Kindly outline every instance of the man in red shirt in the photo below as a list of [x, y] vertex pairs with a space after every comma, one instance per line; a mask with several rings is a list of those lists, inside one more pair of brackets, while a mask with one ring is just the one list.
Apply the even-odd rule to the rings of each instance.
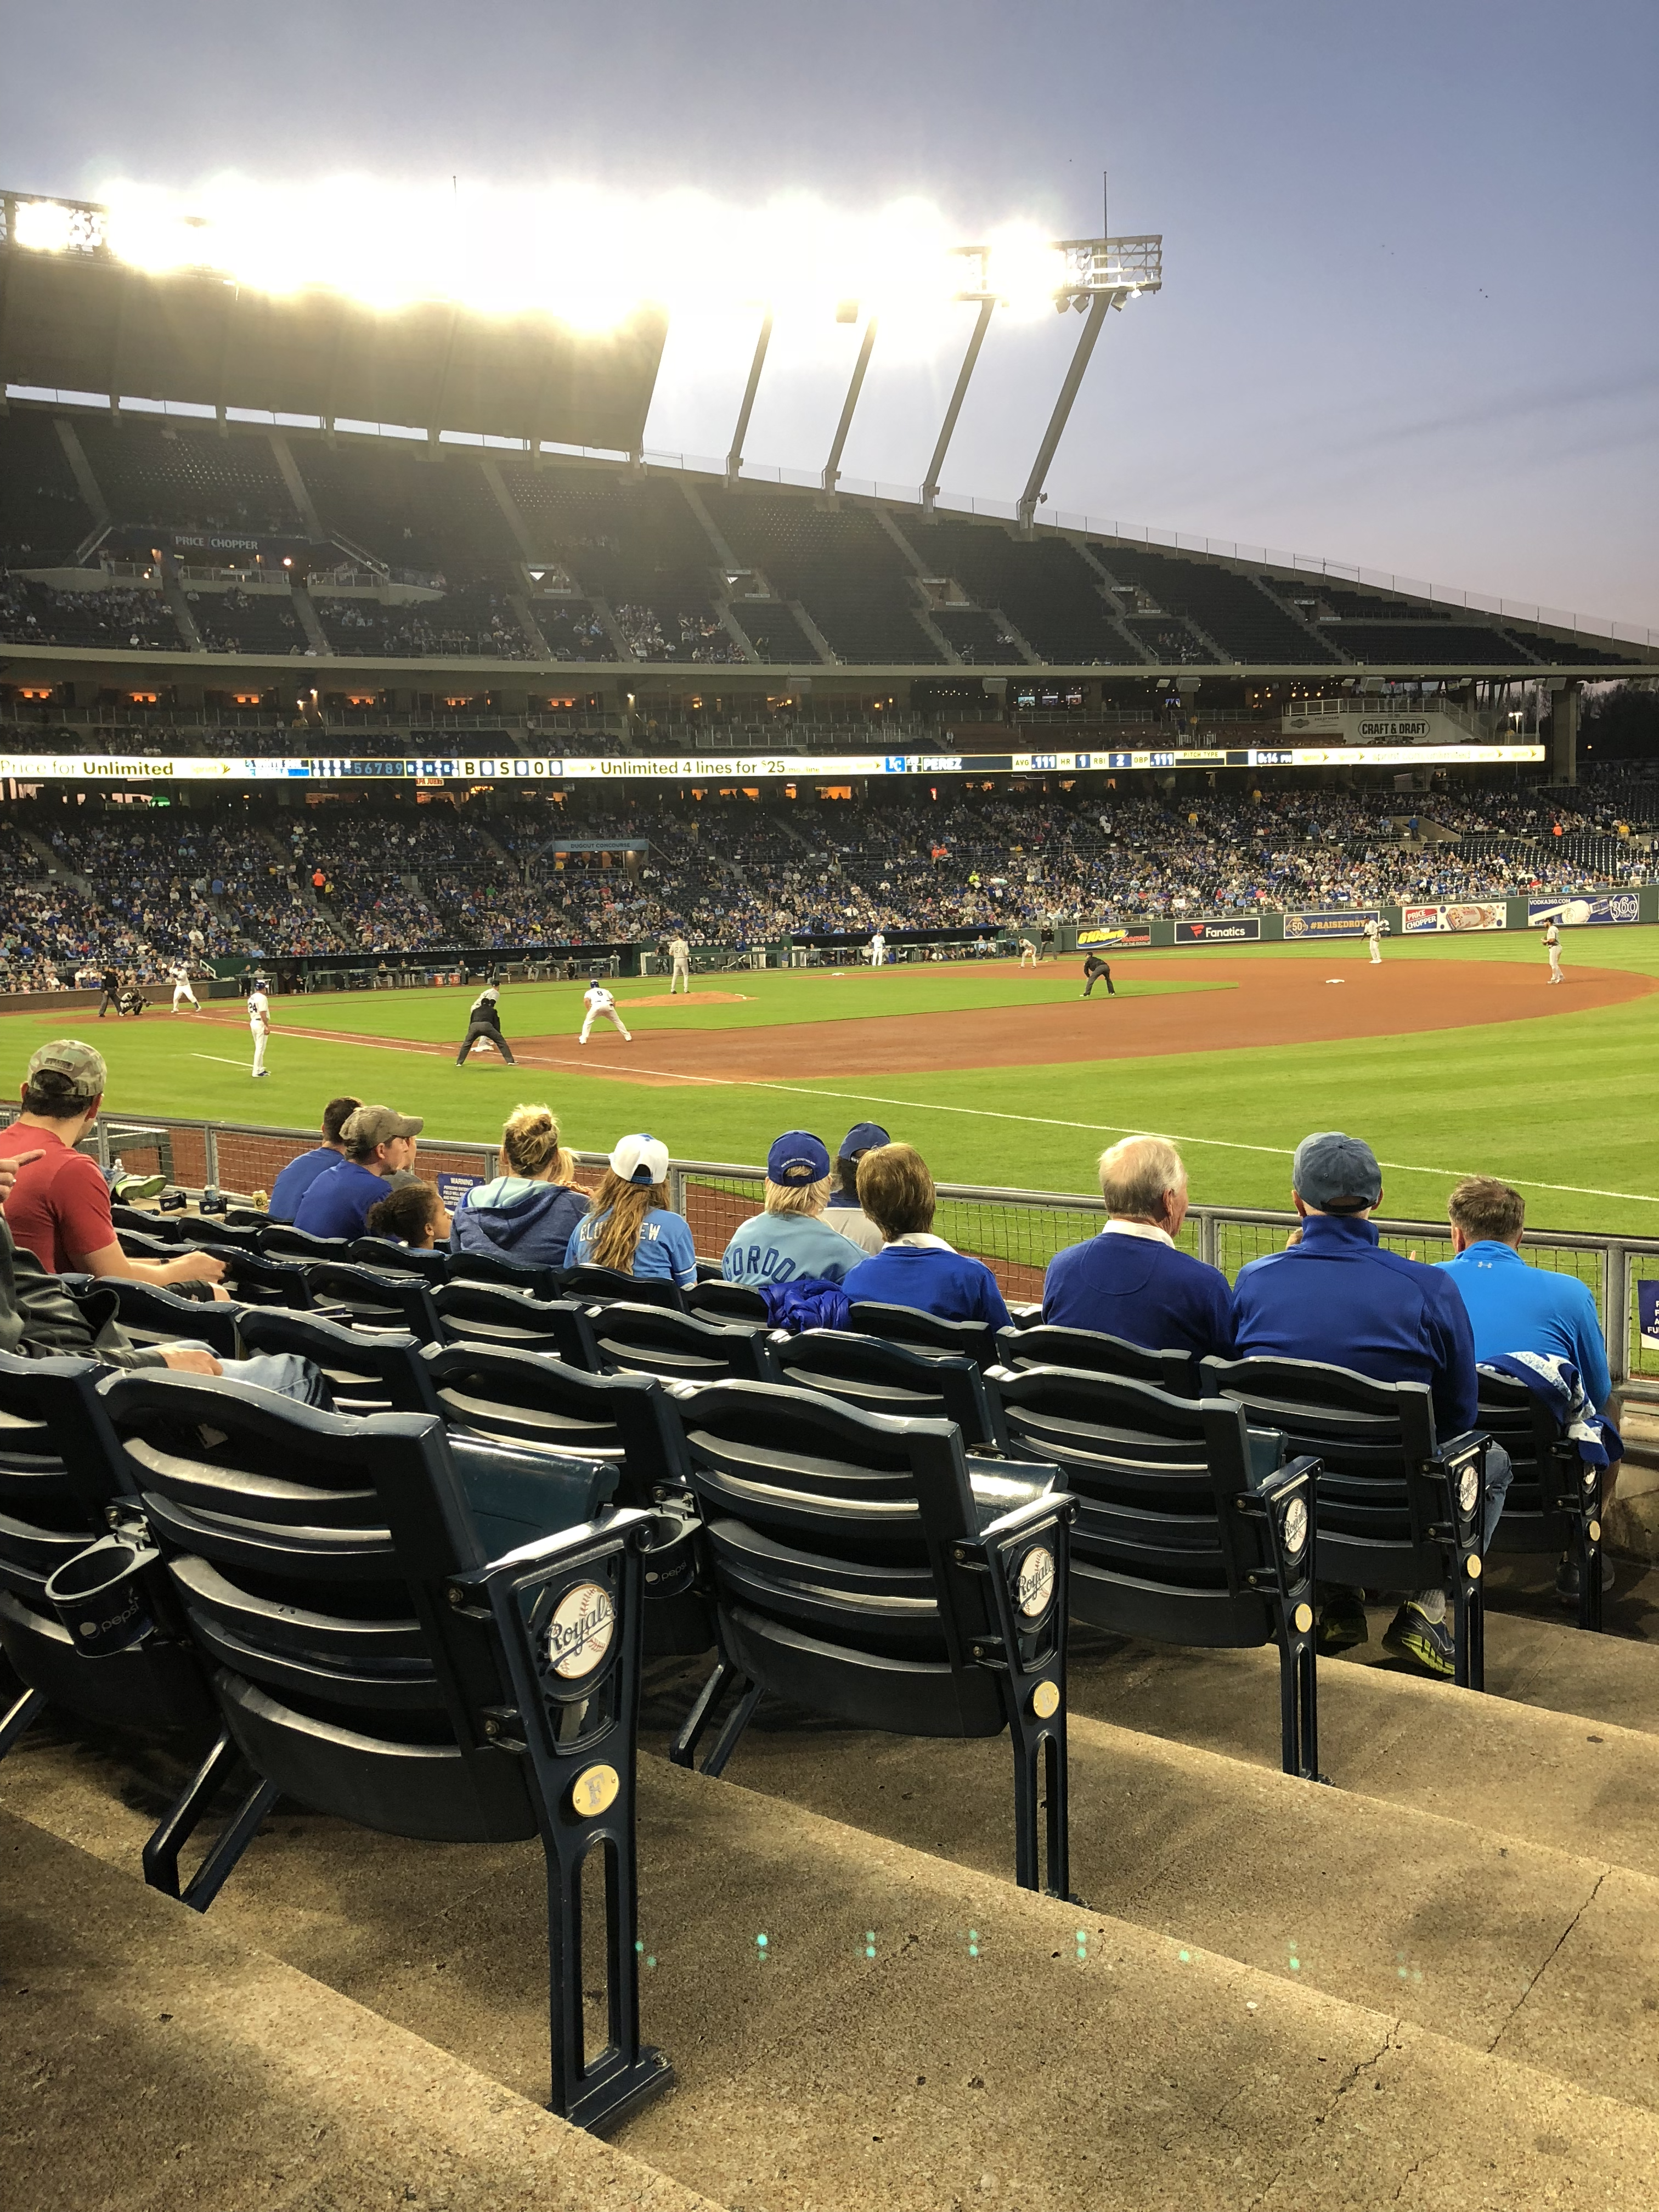
[[17, 1161], [16, 1180], [6, 1200], [5, 1217], [14, 1242], [32, 1250], [49, 1273], [84, 1272], [98, 1277], [125, 1277], [167, 1286], [197, 1279], [217, 1284], [224, 1262], [208, 1252], [193, 1252], [166, 1263], [129, 1258], [114, 1231], [109, 1188], [95, 1161], [74, 1148], [97, 1121], [106, 1079], [106, 1061], [92, 1046], [73, 1040], [58, 1040], [39, 1049], [30, 1060], [21, 1093], [22, 1112], [0, 1133], [0, 1157]]

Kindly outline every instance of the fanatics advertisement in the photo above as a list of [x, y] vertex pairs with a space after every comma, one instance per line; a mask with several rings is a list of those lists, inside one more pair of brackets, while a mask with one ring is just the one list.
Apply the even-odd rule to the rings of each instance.
[[1639, 917], [1639, 900], [1634, 892], [1572, 895], [1549, 900], [1528, 900], [1528, 927], [1541, 927], [1553, 921], [1561, 927], [1607, 926], [1636, 923]]
[[1503, 899], [1451, 905], [1407, 906], [1402, 908], [1402, 933], [1496, 931], [1507, 927], [1507, 908]]
[[1659, 1281], [1638, 1280], [1637, 1285], [1640, 1340], [1644, 1349], [1659, 1351]]
[[1284, 935], [1286, 941], [1310, 940], [1363, 936], [1369, 922], [1380, 919], [1377, 910], [1356, 908], [1334, 911], [1285, 913], [1284, 916]]
[[1177, 920], [1174, 926], [1174, 940], [1176, 945], [1260, 941], [1262, 924], [1259, 915], [1189, 921]]
[[1079, 930], [1078, 950], [1098, 949], [1106, 951], [1150, 948], [1152, 942], [1152, 934], [1149, 924], [1129, 927], [1102, 926]]

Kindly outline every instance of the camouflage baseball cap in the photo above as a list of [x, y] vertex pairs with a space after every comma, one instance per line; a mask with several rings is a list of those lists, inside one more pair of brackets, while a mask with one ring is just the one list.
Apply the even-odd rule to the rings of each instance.
[[89, 1044], [72, 1039], [59, 1039], [40, 1048], [29, 1060], [26, 1074], [32, 1087], [40, 1077], [47, 1079], [38, 1086], [70, 1101], [88, 1102], [102, 1094], [106, 1085], [106, 1065], [101, 1054]]

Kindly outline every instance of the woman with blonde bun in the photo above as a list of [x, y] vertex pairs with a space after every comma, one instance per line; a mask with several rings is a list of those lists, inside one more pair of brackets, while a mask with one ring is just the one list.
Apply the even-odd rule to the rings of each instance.
[[545, 1104], [519, 1105], [504, 1125], [497, 1176], [468, 1192], [453, 1212], [449, 1243], [453, 1250], [497, 1257], [525, 1266], [563, 1266], [571, 1234], [587, 1212], [587, 1194], [575, 1186], [574, 1157], [561, 1146], [557, 1120]]

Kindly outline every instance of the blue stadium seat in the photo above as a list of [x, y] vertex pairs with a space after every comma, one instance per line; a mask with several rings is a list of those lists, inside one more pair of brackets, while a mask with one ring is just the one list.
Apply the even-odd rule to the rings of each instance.
[[777, 1382], [778, 1370], [767, 1331], [760, 1325], [722, 1323], [648, 1305], [621, 1301], [586, 1309], [601, 1372], [654, 1375], [670, 1382], [703, 1382], [731, 1379], [762, 1382]]
[[391, 1412], [433, 1413], [439, 1410], [417, 1340], [405, 1332], [353, 1329], [313, 1313], [283, 1309], [245, 1308], [238, 1319], [242, 1341], [248, 1352], [295, 1355], [312, 1361], [321, 1371], [336, 1412], [357, 1415]]
[[996, 1364], [998, 1357], [997, 1333], [989, 1322], [942, 1318], [921, 1310], [861, 1299], [850, 1303], [848, 1328], [923, 1351], [970, 1357], [983, 1369]]
[[969, 1449], [1006, 1450], [1009, 1443], [997, 1395], [973, 1359], [963, 1355], [932, 1353], [858, 1333], [818, 1328], [793, 1335], [778, 1330], [770, 1340], [781, 1381], [797, 1388], [823, 1392], [864, 1411], [896, 1417], [945, 1419], [957, 1424]]
[[1145, 1382], [1179, 1396], [1197, 1397], [1199, 1387], [1198, 1361], [1192, 1353], [1178, 1350], [1151, 1350], [1103, 1332], [1040, 1323], [1029, 1328], [1001, 1330], [997, 1338], [1000, 1364], [1013, 1370], [1040, 1365], [1073, 1368]]

